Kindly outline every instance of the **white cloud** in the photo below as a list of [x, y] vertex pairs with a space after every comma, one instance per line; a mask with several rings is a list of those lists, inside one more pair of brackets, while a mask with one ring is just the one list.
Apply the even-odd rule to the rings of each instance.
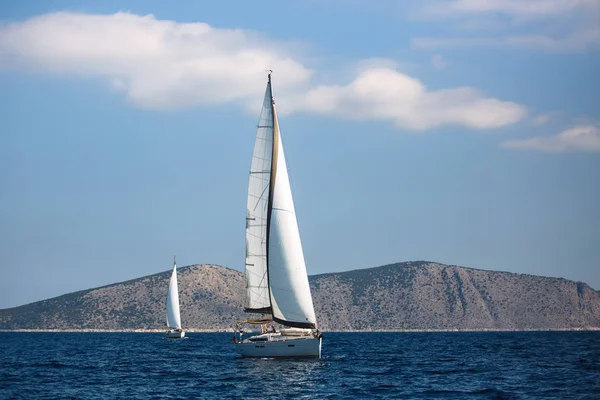
[[362, 120], [390, 120], [400, 127], [419, 130], [446, 125], [456, 125], [479, 129], [495, 128], [521, 121], [527, 113], [524, 106], [486, 96], [474, 88], [466, 87], [430, 90], [420, 81], [398, 71], [396, 62], [384, 59], [361, 60], [350, 78], [337, 77], [334, 82], [344, 79], [348, 84], [312, 85], [317, 73], [304, 65], [294, 47], [251, 31], [215, 28], [203, 23], [180, 23], [122, 12], [111, 15], [94, 15], [64, 12], [35, 17], [25, 21], [0, 25], [0, 68], [13, 68], [105, 77], [111, 90], [122, 91], [134, 105], [145, 108], [162, 109], [236, 103], [256, 111], [260, 104], [264, 86], [266, 68], [275, 70], [276, 92], [281, 111], [317, 113]]
[[396, 126], [417, 130], [423, 130], [444, 125], [458, 125], [478, 129], [489, 129], [515, 123], [524, 118], [527, 112], [525, 108], [518, 104], [487, 97], [474, 88], [466, 87], [429, 91], [419, 80], [389, 68], [373, 68], [363, 72], [354, 80], [347, 85], [321, 86], [311, 89], [302, 100], [297, 99], [291, 103], [298, 104], [298, 111], [308, 111], [316, 113], [331, 114], [354, 120], [392, 120]]
[[285, 51], [284, 45], [267, 39], [253, 32], [230, 29], [217, 29], [203, 23], [179, 23], [157, 19], [151, 15], [143, 16], [122, 12], [111, 15], [93, 15], [65, 12], [60, 12], [36, 17], [23, 22], [11, 23], [0, 27], [0, 66], [47, 70], [56, 72], [106, 76], [111, 79], [113, 88], [125, 91], [130, 100], [138, 106], [161, 109], [236, 101], [247, 101], [261, 92], [267, 67], [278, 71], [278, 85], [284, 89], [305, 84], [313, 73]]
[[[467, 27], [471, 34], [467, 36], [458, 35], [453, 37], [416, 37], [411, 42], [413, 47], [429, 49], [462, 46], [511, 46], [537, 48], [557, 52], [580, 52], [600, 49], [600, 1], [596, 0], [453, 0], [451, 1], [425, 1], [415, 15], [419, 18], [458, 21], [458, 29]], [[496, 29], [503, 25], [505, 33], [494, 36], [472, 36], [472, 30], [488, 31], [487, 26], [491, 26]], [[481, 24], [482, 19], [487, 23]]]
[[500, 146], [508, 149], [525, 150], [532, 150], [550, 153], [579, 152], [600, 152], [600, 129], [592, 125], [581, 125], [566, 130], [556, 135], [548, 137], [538, 136], [529, 139], [519, 140], [512, 140], [503, 142]]
[[439, 69], [439, 70], [444, 69], [450, 65], [450, 61], [447, 60], [443, 58], [440, 54], [435, 54], [431, 59], [431, 63], [434, 68]]

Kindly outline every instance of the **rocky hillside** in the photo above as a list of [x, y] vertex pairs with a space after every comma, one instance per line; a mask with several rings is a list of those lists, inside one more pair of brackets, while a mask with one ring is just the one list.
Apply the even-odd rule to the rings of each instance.
[[361, 270], [312, 276], [311, 281], [316, 312], [323, 329], [395, 330], [400, 329], [563, 329], [600, 327], [600, 294], [584, 283], [555, 278], [473, 269], [427, 262], [408, 262]]
[[[324, 330], [471, 329], [564, 329], [600, 327], [600, 294], [583, 283], [554, 278], [472, 269], [427, 262], [406, 262], [368, 269], [309, 276], [319, 327]], [[162, 329], [165, 325], [165, 301], [170, 271], [108, 286], [73, 293], [10, 309], [0, 310], [0, 329]], [[178, 269], [182, 321], [185, 327], [198, 330], [209, 329], [225, 330], [243, 316], [244, 275], [240, 272], [215, 265], [196, 265]]]

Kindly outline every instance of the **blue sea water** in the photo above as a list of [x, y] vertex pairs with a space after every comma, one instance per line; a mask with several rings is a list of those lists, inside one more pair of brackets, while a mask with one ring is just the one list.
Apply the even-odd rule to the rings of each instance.
[[0, 332], [0, 399], [103, 399], [108, 398], [153, 399], [301, 399], [305, 398], [344, 399], [410, 398], [505, 399], [600, 399], [600, 332], [402, 333], [324, 333], [323, 358], [319, 360], [242, 359], [234, 351], [231, 333], [191, 333], [187, 340], [167, 340], [161, 333], [20, 333]]

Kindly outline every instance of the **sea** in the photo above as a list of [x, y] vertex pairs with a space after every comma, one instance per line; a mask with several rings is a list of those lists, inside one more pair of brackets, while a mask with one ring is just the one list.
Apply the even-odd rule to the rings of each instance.
[[578, 331], [574, 332], [522, 332], [324, 333], [322, 359], [242, 359], [235, 352], [231, 333], [189, 333], [185, 340], [167, 340], [162, 333], [80, 333], [0, 332], [0, 399], [394, 399], [600, 399], [600, 331]]

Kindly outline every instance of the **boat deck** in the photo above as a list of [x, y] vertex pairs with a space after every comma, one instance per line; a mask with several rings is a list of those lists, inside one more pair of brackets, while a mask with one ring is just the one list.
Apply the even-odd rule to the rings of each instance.
[[280, 342], [296, 340], [307, 340], [315, 338], [313, 335], [293, 336], [282, 335], [278, 332], [276, 333], [268, 333], [256, 335], [243, 340], [241, 343], [245, 344], [246, 343], [276, 342]]

